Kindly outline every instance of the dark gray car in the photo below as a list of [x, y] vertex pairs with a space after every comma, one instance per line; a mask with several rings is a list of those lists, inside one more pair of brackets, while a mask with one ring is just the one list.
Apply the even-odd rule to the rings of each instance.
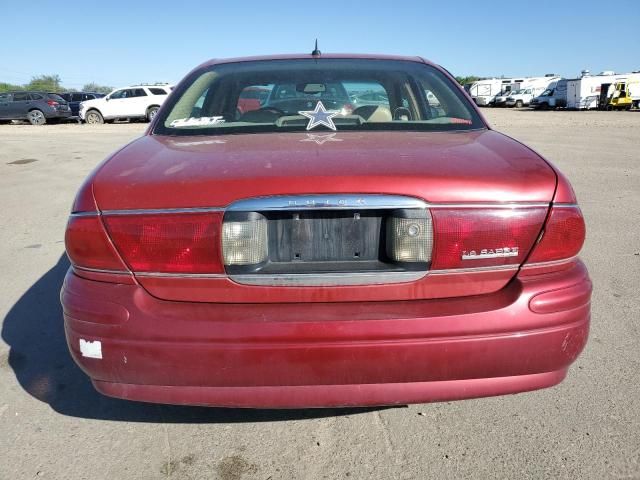
[[71, 116], [71, 111], [66, 100], [56, 94], [41, 92], [8, 92], [4, 93], [0, 93], [0, 121], [17, 120], [27, 120], [33, 125], [42, 125], [48, 122], [55, 123]]

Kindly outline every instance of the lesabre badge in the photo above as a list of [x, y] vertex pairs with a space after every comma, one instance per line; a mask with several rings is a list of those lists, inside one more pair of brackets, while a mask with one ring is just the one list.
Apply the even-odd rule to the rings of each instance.
[[314, 110], [308, 111], [300, 111], [297, 113], [310, 119], [305, 130], [310, 130], [319, 125], [323, 125], [335, 131], [337, 130], [332, 118], [339, 115], [341, 111], [333, 110], [326, 110], [322, 102], [318, 101]]

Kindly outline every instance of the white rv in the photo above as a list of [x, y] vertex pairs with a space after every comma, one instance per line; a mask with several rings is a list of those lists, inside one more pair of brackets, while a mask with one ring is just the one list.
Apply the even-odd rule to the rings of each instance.
[[[585, 110], [598, 108], [600, 101], [601, 94], [604, 93], [607, 97], [610, 86], [623, 79], [627, 76], [625, 75], [617, 75], [612, 72], [603, 72], [598, 75], [585, 75], [577, 79], [571, 79], [567, 81], [567, 109]], [[602, 92], [604, 85], [607, 91]]]
[[524, 106], [528, 106], [534, 98], [541, 94], [550, 88], [554, 88], [562, 77], [552, 75], [548, 75], [544, 77], [534, 77], [525, 79], [519, 86], [518, 90], [512, 91], [506, 101], [506, 106], [520, 108]]
[[494, 78], [490, 79], [480, 80], [472, 84], [468, 92], [477, 105], [482, 106], [486, 106], [491, 104], [497, 95], [498, 95], [506, 90], [511, 90], [510, 86], [512, 81], [511, 79], [498, 79]]

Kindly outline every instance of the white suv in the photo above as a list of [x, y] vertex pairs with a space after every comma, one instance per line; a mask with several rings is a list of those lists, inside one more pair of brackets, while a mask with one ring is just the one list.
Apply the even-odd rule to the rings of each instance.
[[158, 84], [154, 85], [140, 85], [117, 89], [104, 97], [80, 103], [79, 115], [81, 120], [89, 124], [98, 124], [119, 119], [145, 119], [151, 121], [173, 87], [165, 84]]

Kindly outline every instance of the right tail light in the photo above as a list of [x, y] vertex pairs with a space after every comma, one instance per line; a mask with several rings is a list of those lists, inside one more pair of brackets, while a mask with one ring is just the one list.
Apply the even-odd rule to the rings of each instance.
[[544, 230], [539, 241], [535, 246], [527, 261], [527, 264], [558, 261], [568, 259], [577, 255], [581, 249], [585, 240], [586, 230], [583, 216], [578, 206], [573, 205], [569, 206], [556, 205], [553, 206], [546, 222]]
[[533, 246], [542, 229], [547, 212], [547, 207], [482, 208], [444, 208], [432, 209], [434, 237], [434, 248], [431, 270], [445, 270], [479, 268], [487, 268], [522, 264]]

